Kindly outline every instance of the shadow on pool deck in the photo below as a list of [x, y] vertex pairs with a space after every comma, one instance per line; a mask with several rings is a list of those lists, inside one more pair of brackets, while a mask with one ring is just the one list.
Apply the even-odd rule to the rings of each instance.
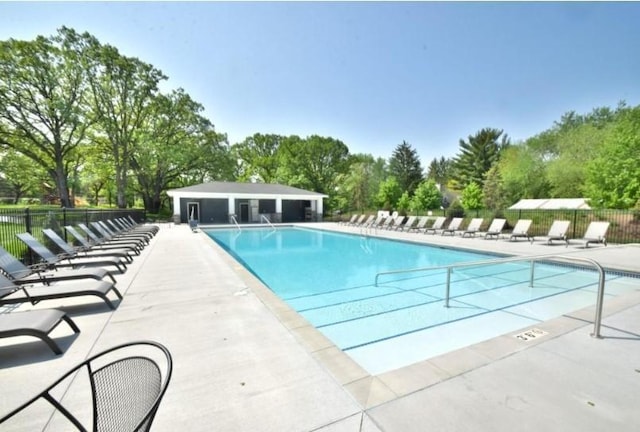
[[[73, 340], [64, 328], [54, 330], [53, 336], [62, 339], [65, 355], [55, 357], [41, 342], [26, 338], [0, 340], [0, 416], [12, 409], [90, 353], [129, 340], [154, 339], [168, 346], [174, 357], [174, 376], [155, 420], [153, 431], [368, 431], [527, 431], [531, 430], [636, 431], [640, 419], [640, 290], [606, 302], [601, 340], [590, 338], [595, 308], [588, 308], [538, 325], [549, 334], [525, 343], [509, 334], [385, 374], [370, 376], [273, 294], [202, 232], [192, 233], [187, 225], [166, 225], [125, 274], [116, 276], [125, 298], [113, 313], [90, 299], [48, 301], [36, 307], [67, 307], [83, 332]], [[640, 247], [633, 245], [583, 248], [521, 243], [381, 231], [382, 236], [518, 255], [553, 253], [572, 254], [594, 258], [606, 267], [640, 271]], [[51, 410], [46, 405], [2, 427], [7, 430], [41, 430]], [[360, 231], [329, 223], [305, 225], [356, 233]], [[43, 430], [65, 430], [56, 423]]]

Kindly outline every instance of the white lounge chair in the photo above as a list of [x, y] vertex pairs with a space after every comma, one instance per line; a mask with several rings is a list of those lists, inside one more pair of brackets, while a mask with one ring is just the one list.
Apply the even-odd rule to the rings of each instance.
[[527, 239], [528, 241], [533, 242], [533, 238], [528, 234], [528, 232], [532, 223], [532, 220], [526, 219], [522, 219], [517, 221], [516, 225], [515, 225], [509, 238], [509, 241], [516, 240], [523, 237]]
[[607, 247], [606, 234], [610, 225], [610, 222], [603, 221], [599, 222], [591, 222], [588, 227], [586, 232], [582, 239], [579, 239], [579, 241], [584, 242], [584, 247], [588, 249], [589, 243], [602, 244]]
[[431, 227], [425, 229], [424, 232], [426, 234], [430, 232], [433, 232], [433, 234], [436, 234], [437, 230], [442, 230], [443, 228], [444, 222], [446, 221], [446, 217], [436, 217], [435, 221]]
[[556, 240], [565, 242], [565, 246], [568, 246], [567, 232], [571, 221], [557, 220], [552, 223], [552, 224], [547, 235], [540, 239], [550, 245]]
[[502, 233], [502, 229], [503, 230], [506, 223], [506, 219], [500, 218], [495, 218], [492, 222], [488, 229], [484, 234], [484, 238], [487, 239], [493, 237], [497, 240]]
[[470, 236], [474, 236], [475, 238], [475, 235], [480, 229], [483, 222], [483, 218], [473, 218], [470, 222], [467, 228], [463, 230], [461, 230], [461, 233], [462, 237]]
[[410, 216], [407, 220], [402, 227], [399, 228], [400, 231], [408, 231], [412, 230], [412, 228], [417, 218], [416, 216]]
[[442, 229], [441, 235], [445, 235], [447, 233], [452, 235], [453, 236], [454, 235], [456, 231], [458, 231], [463, 220], [463, 218], [453, 218], [450, 222], [447, 228]]
[[397, 217], [393, 219], [393, 220], [387, 227], [388, 230], [396, 230], [401, 227], [401, 226], [405, 219], [405, 216], [397, 216]]
[[429, 220], [429, 216], [421, 216], [419, 219], [417, 224], [409, 229], [409, 231], [415, 231], [419, 232], [425, 230], [426, 224]]

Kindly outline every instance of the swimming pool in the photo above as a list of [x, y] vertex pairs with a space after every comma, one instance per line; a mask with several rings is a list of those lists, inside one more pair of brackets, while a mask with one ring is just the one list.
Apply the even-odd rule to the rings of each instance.
[[[382, 276], [377, 286], [374, 282], [377, 273], [393, 270], [430, 267], [496, 258], [492, 255], [384, 239], [302, 228], [277, 228], [279, 229], [207, 230], [207, 234], [239, 261], [268, 287], [370, 373], [377, 374], [519, 329], [525, 328], [595, 303], [598, 277], [596, 272], [569, 266], [537, 264], [534, 288], [529, 287], [530, 266], [526, 263], [507, 263], [493, 266], [458, 269], [452, 274], [450, 308], [444, 307], [446, 270]], [[614, 295], [634, 289], [637, 281], [618, 275], [608, 275], [607, 280], [607, 294]]]

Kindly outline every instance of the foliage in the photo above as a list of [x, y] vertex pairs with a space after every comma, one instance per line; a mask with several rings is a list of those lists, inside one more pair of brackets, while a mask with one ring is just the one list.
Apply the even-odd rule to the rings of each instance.
[[434, 180], [433, 179], [429, 179], [420, 183], [420, 184], [416, 189], [412, 198], [410, 208], [412, 211], [417, 212], [430, 209], [436, 209], [440, 207], [442, 203], [442, 195], [438, 189]]
[[380, 158], [376, 159], [370, 155], [352, 155], [350, 158], [351, 162], [350, 167], [346, 173], [340, 174], [337, 180], [338, 195], [340, 200], [339, 208], [343, 210], [352, 209], [363, 211], [374, 206], [374, 199], [384, 172], [384, 159]]
[[380, 183], [378, 192], [376, 196], [376, 205], [381, 208], [385, 210], [392, 210], [393, 204], [398, 202], [399, 199], [403, 192], [400, 187], [395, 177], [391, 176], [385, 180]]
[[630, 208], [637, 204], [640, 199], [640, 106], [624, 113], [621, 119], [616, 123], [611, 132], [607, 137], [595, 158], [587, 164], [587, 179], [586, 190], [592, 206], [599, 208], [608, 208], [625, 209]]
[[408, 192], [409, 194], [413, 194], [414, 190], [421, 182], [423, 178], [421, 163], [416, 150], [411, 147], [412, 146], [404, 141], [397, 146], [389, 160], [389, 174], [395, 177], [401, 189]]
[[252, 136], [247, 138], [241, 143], [234, 146], [241, 164], [239, 179], [246, 181], [251, 180], [266, 183], [273, 183], [277, 181], [278, 158], [278, 152], [284, 137], [274, 134], [261, 134], [257, 133]]
[[77, 147], [85, 143], [87, 131], [94, 121], [89, 115], [85, 92], [85, 70], [82, 66], [79, 53], [73, 49], [76, 34], [63, 28], [57, 35], [49, 38], [39, 36], [33, 41], [21, 41], [13, 39], [0, 42], [0, 145], [14, 149], [32, 160], [48, 173], [56, 186], [61, 203], [64, 207], [74, 207], [69, 195], [68, 180], [71, 166], [75, 163]]
[[504, 209], [507, 205], [505, 198], [505, 192], [502, 181], [499, 164], [495, 164], [489, 171], [486, 178], [482, 192], [483, 195], [484, 207], [489, 209], [495, 212]]
[[0, 155], [0, 172], [3, 176], [13, 192], [13, 203], [19, 203], [23, 197], [32, 197], [40, 193], [46, 178], [46, 174], [42, 170], [33, 160], [10, 148]]
[[404, 191], [398, 200], [396, 204], [396, 209], [399, 213], [401, 215], [406, 216], [411, 204], [411, 198], [409, 197], [409, 193], [408, 191]]
[[491, 197], [495, 197], [496, 194], [502, 194], [503, 200], [506, 206], [513, 204], [519, 200], [525, 198], [533, 199], [547, 197], [550, 189], [545, 170], [545, 164], [541, 156], [530, 146], [522, 144], [523, 145], [514, 145], [509, 147], [503, 151], [496, 170], [500, 177], [501, 183], [492, 187], [498, 188], [492, 192]]
[[465, 210], [477, 210], [483, 208], [483, 195], [482, 190], [478, 184], [474, 182], [472, 182], [465, 187], [462, 192], [460, 198], [460, 203]]
[[490, 168], [499, 160], [501, 151], [510, 145], [510, 141], [507, 135], [501, 130], [490, 128], [484, 128], [472, 136], [469, 136], [467, 141], [460, 140], [460, 150], [453, 162], [453, 177], [459, 189], [463, 189], [471, 183], [475, 183], [481, 187], [483, 186], [485, 178]]
[[446, 214], [448, 218], [460, 217], [464, 217], [465, 215], [465, 210], [461, 204], [459, 200], [454, 200], [446, 210]]
[[440, 159], [434, 158], [430, 163], [427, 170], [427, 178], [434, 180], [436, 184], [446, 185], [451, 177], [453, 161], [450, 159], [446, 159], [442, 156]]

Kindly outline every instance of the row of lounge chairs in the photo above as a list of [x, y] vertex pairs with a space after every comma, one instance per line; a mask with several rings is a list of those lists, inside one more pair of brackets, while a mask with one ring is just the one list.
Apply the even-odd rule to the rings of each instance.
[[[40, 260], [35, 264], [27, 266], [0, 246], [0, 306], [25, 303], [37, 304], [42, 301], [85, 296], [98, 296], [111, 309], [115, 309], [111, 294], [121, 300], [123, 296], [117, 288], [113, 273], [125, 273], [127, 266], [158, 231], [158, 226], [137, 225], [133, 219], [118, 218], [105, 222], [94, 222], [90, 224], [93, 230], [83, 224], [78, 225], [84, 236], [71, 225], [64, 228], [80, 245], [73, 247], [52, 229], [46, 229], [42, 232], [59, 250], [58, 254], [53, 252], [29, 233], [16, 234]], [[35, 309], [27, 311], [0, 313], [0, 338], [19, 336], [32, 336], [41, 339], [58, 355], [63, 351], [49, 335], [62, 321], [66, 322], [76, 334], [81, 331], [65, 311], [57, 309]], [[113, 267], [113, 271], [106, 268]]]
[[[405, 217], [396, 215], [386, 217], [380, 216], [375, 220], [373, 214], [367, 218], [365, 214], [359, 216], [355, 215], [343, 225], [366, 228], [383, 228], [411, 232], [420, 232], [425, 234], [458, 235], [465, 237], [474, 237], [481, 234], [485, 239], [497, 239], [508, 236], [508, 241], [516, 241], [523, 238], [532, 243], [536, 240], [529, 232], [532, 222], [529, 218], [518, 220], [511, 233], [503, 233], [507, 220], [503, 218], [494, 218], [486, 231], [481, 231], [481, 227], [484, 222], [484, 218], [472, 218], [466, 228], [461, 227], [464, 218], [452, 218], [449, 224], [445, 227], [446, 217], [436, 217], [431, 226], [427, 227], [427, 222], [433, 217], [425, 216], [420, 217], [412, 216], [405, 221]], [[610, 222], [599, 221], [590, 223], [583, 237], [575, 240], [584, 243], [585, 248], [592, 244], [600, 244], [607, 245], [606, 236]], [[568, 246], [570, 241], [567, 234], [571, 221], [557, 220], [552, 223], [547, 235], [537, 239], [551, 245], [555, 241], [562, 241]]]

